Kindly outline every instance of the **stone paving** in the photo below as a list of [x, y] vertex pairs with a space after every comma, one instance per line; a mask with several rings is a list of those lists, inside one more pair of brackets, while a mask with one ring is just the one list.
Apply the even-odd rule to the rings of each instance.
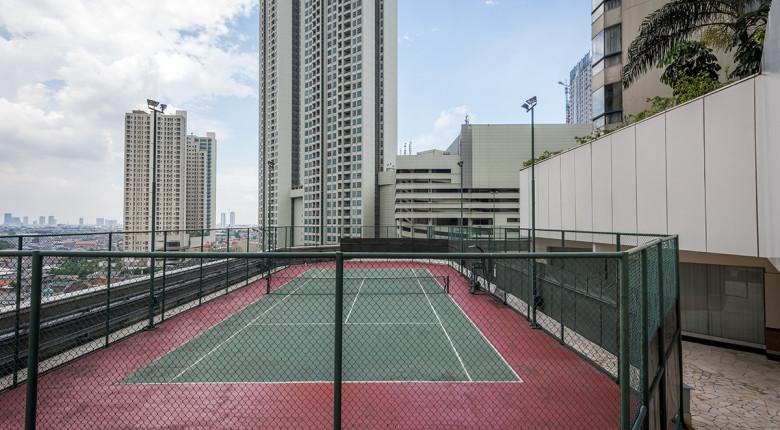
[[683, 341], [684, 382], [693, 388], [691, 396], [691, 412], [694, 429], [780, 429], [780, 362], [771, 361], [762, 355], [719, 348]]

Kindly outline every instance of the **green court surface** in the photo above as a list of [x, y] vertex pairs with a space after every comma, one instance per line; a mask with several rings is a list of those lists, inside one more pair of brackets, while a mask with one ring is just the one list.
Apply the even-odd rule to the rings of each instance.
[[[445, 290], [442, 280], [434, 277], [426, 269], [347, 269], [344, 274], [343, 323], [343, 381], [352, 382], [521, 382], [517, 375]], [[274, 293], [263, 296], [228, 318], [126, 378], [124, 384], [205, 383], [285, 383], [326, 382], [333, 380], [335, 275], [333, 270], [312, 268], [296, 277], [275, 279]]]

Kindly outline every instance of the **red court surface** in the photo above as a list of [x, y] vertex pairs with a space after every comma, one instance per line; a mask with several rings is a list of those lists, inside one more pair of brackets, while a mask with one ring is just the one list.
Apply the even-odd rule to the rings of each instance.
[[[487, 296], [468, 294], [468, 281], [446, 265], [400, 262], [348, 262], [346, 268], [404, 268], [427, 269], [433, 274], [449, 276], [452, 297], [495, 348], [522, 379], [522, 383], [437, 383], [421, 382], [383, 383], [361, 382], [343, 384], [342, 427], [350, 429], [598, 429], [617, 428], [619, 423], [619, 388], [613, 380], [541, 330], [532, 330], [522, 315]], [[265, 295], [265, 281], [260, 281], [167, 320], [152, 331], [141, 332], [42, 375], [39, 381], [38, 429], [210, 428], [241, 429], [275, 428], [286, 429], [332, 429], [332, 383], [289, 383], [123, 384], [123, 379], [192, 339]], [[23, 386], [0, 393], [0, 429], [23, 428], [25, 390]], [[281, 275], [294, 275], [312, 267], [333, 267], [333, 263], [286, 270]]]

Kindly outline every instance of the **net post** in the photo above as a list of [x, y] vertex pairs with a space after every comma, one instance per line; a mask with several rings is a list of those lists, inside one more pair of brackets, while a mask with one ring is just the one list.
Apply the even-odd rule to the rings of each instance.
[[[111, 276], [111, 265], [112, 261], [110, 256], [107, 260], [107, 269], [106, 292], [106, 300], [105, 307], [106, 305], [105, 333], [105, 347], [109, 347], [110, 337], [110, 298]], [[108, 250], [112, 252], [112, 233], [108, 233]]]
[[450, 276], [448, 275], [446, 275], [446, 293], [449, 294], [450, 292]]
[[28, 351], [25, 414], [25, 430], [34, 430], [36, 426], [36, 414], [37, 402], [38, 368], [39, 339], [40, 331], [40, 315], [42, 288], [42, 277], [43, 259], [38, 251], [32, 251], [32, 269], [31, 292], [29, 315]]
[[334, 342], [334, 391], [333, 395], [334, 399], [333, 408], [333, 428], [337, 430], [341, 429], [342, 374], [342, 346], [343, 324], [343, 254], [340, 252], [336, 252], [336, 272], [334, 320], [335, 325]]
[[[154, 329], [154, 314], [156, 302], [154, 285], [155, 279], [155, 258], [152, 256], [150, 260], [150, 268], [149, 291], [149, 298], [148, 319], [148, 323], [146, 329]], [[156, 247], [155, 240], [151, 240], [151, 252], [154, 252]]]
[[[14, 388], [18, 385], [19, 355], [20, 351], [19, 339], [20, 333], [20, 325], [21, 297], [22, 271], [23, 259], [20, 255], [17, 260], [16, 286], [15, 309], [14, 342], [14, 358], [12, 384]], [[20, 252], [23, 248], [23, 237], [18, 235], [17, 242], [17, 248]]]
[[621, 429], [626, 430], [630, 429], [631, 412], [630, 407], [630, 363], [629, 356], [630, 352], [629, 343], [629, 326], [628, 297], [629, 282], [628, 278], [629, 272], [629, 262], [627, 254], [623, 254], [620, 259], [619, 309], [619, 348], [618, 371], [618, 378], [620, 397], [620, 423]]
[[267, 295], [270, 294], [271, 290], [271, 277], [272, 277], [270, 269], [266, 277], [266, 293]]
[[[658, 287], [658, 327], [656, 332], [658, 339], [658, 365], [662, 370], [660, 379], [658, 380], [660, 401], [659, 402], [660, 415], [662, 422], [666, 422], [667, 418], [666, 401], [666, 348], [664, 336], [665, 332], [665, 317], [666, 311], [664, 308], [665, 297], [664, 284], [663, 252], [663, 248], [660, 242], [656, 246], [657, 252], [658, 266], [659, 270], [657, 283]], [[682, 396], [680, 399], [682, 403]]]

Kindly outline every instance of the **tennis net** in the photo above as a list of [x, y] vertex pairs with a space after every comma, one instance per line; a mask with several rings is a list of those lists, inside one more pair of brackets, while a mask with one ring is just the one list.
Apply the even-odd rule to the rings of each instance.
[[[449, 294], [450, 281], [449, 276], [441, 276], [432, 275], [428, 276], [347, 276], [343, 277], [343, 294], [348, 295], [352, 294], [371, 295], [402, 295]], [[266, 277], [266, 293], [282, 295], [334, 295], [336, 291], [336, 281], [335, 276], [280, 275], [273, 274]]]

